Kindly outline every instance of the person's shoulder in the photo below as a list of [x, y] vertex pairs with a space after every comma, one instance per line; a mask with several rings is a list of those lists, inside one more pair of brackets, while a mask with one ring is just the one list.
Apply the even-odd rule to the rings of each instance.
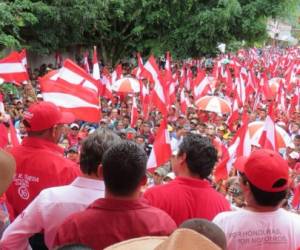
[[296, 223], [299, 223], [299, 228], [300, 226], [300, 215], [296, 213], [291, 212], [281, 208], [281, 209], [278, 210], [279, 214], [280, 212], [283, 217], [288, 218]]
[[213, 222], [215, 222], [225, 220], [237, 220], [237, 218], [242, 217], [245, 215], [246, 211], [242, 210], [244, 209], [241, 209], [233, 211], [228, 211], [222, 212], [218, 214], [214, 217]]
[[162, 193], [166, 192], [170, 192], [168, 191], [174, 192], [174, 187], [175, 189], [176, 185], [175, 186], [172, 180], [171, 182], [164, 184], [154, 186], [147, 189], [144, 195], [145, 196], [151, 195], [154, 194], [164, 192]]

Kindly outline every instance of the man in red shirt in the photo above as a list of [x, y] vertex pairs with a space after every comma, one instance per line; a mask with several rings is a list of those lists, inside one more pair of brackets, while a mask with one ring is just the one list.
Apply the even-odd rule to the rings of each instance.
[[151, 207], [144, 199], [140, 197], [141, 191], [141, 187], [145, 185], [147, 180], [146, 175], [146, 167], [147, 157], [145, 152], [135, 143], [129, 141], [125, 141], [113, 146], [104, 153], [102, 162], [103, 166], [100, 170], [100, 175], [103, 175], [105, 186], [105, 198], [99, 199], [94, 202], [84, 211], [71, 215], [61, 226], [56, 236], [55, 246], [66, 244], [75, 243], [83, 244], [93, 249], [102, 249], [112, 244], [125, 240], [137, 237], [148, 236], [165, 236], [171, 234], [176, 228], [175, 222], [163, 211], [157, 208]]
[[159, 208], [167, 212], [179, 226], [184, 221], [191, 218], [202, 218], [211, 220], [219, 213], [225, 211], [230, 210], [230, 206], [224, 196], [213, 189], [207, 178], [211, 173], [217, 159], [217, 151], [210, 142], [209, 139], [196, 134], [188, 134], [179, 146], [179, 151], [171, 160], [173, 170], [177, 176], [176, 179], [167, 184], [154, 187], [147, 190], [144, 196], [149, 200], [150, 204]]
[[64, 128], [63, 124], [73, 122], [74, 116], [69, 113], [63, 113], [53, 104], [49, 102], [41, 102], [33, 104], [29, 107], [28, 111], [24, 113], [24, 120], [23, 122], [26, 127], [29, 136], [22, 141], [22, 145], [12, 148], [11, 153], [16, 161], [16, 174], [13, 182], [10, 186], [6, 193], [8, 201], [12, 206], [17, 217], [23, 210], [43, 189], [51, 187], [69, 184], [81, 173], [76, 164], [64, 158], [63, 157], [63, 149], [57, 145]]

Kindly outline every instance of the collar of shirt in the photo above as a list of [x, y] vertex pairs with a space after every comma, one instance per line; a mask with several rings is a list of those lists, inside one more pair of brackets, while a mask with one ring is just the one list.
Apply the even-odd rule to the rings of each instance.
[[102, 198], [97, 200], [89, 206], [89, 208], [94, 209], [116, 210], [132, 210], [148, 208], [149, 206], [144, 198], [140, 198], [136, 200], [122, 200], [106, 198]]
[[23, 146], [27, 146], [35, 148], [51, 150], [52, 151], [54, 151], [62, 155], [64, 153], [64, 149], [60, 147], [54, 143], [46, 140], [44, 139], [33, 137], [27, 137], [23, 139], [22, 144]]
[[180, 177], [176, 177], [174, 181], [170, 182], [170, 184], [175, 183], [181, 184], [194, 187], [205, 188], [210, 188], [211, 186], [208, 180], [201, 179], [197, 178], [189, 177], [182, 177], [178, 176]]
[[82, 177], [78, 177], [70, 184], [73, 186], [75, 186], [81, 188], [85, 188], [99, 190], [104, 191], [105, 189], [104, 181], [100, 180], [98, 180]]

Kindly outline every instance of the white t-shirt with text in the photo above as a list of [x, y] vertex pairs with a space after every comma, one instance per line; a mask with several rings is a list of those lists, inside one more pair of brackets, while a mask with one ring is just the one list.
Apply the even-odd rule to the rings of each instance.
[[279, 209], [273, 212], [255, 212], [244, 209], [239, 209], [241, 210], [219, 213], [212, 221], [219, 226], [224, 232], [226, 236], [228, 250], [296, 250], [300, 245], [300, 216], [294, 213], [289, 212], [283, 209]]

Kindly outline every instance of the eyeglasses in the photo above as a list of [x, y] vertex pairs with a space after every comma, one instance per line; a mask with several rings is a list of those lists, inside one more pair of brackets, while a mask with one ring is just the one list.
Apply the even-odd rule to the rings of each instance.
[[74, 128], [72, 128], [70, 129], [76, 131], [79, 130], [77, 127], [72, 127]]

